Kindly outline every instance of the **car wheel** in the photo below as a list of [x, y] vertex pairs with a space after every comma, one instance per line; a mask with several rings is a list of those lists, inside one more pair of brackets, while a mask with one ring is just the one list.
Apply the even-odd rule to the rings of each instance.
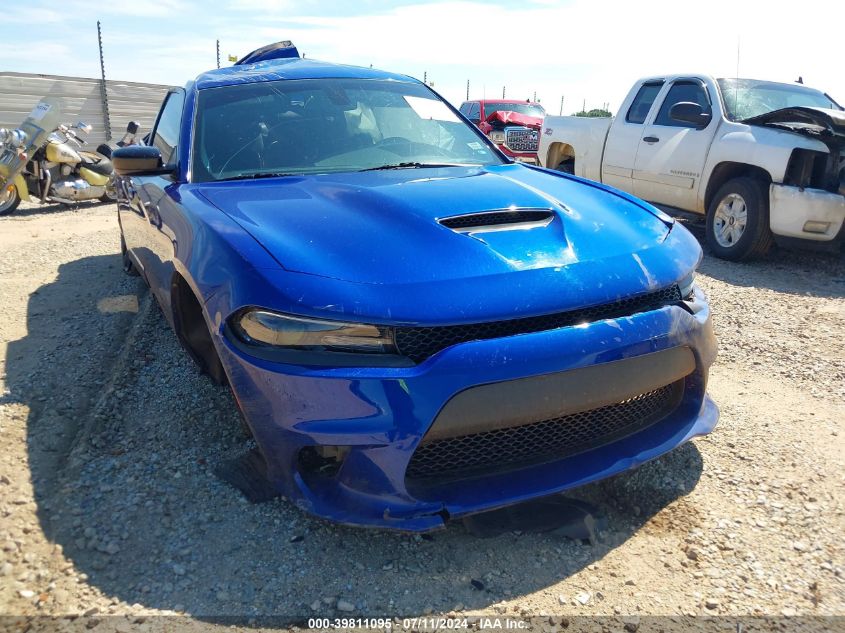
[[12, 214], [16, 210], [21, 201], [21, 200], [16, 187], [14, 184], [8, 184], [0, 193], [0, 216]]
[[128, 275], [137, 277], [140, 274], [128, 254], [127, 249], [123, 235], [121, 235], [121, 242], [122, 268], [124, 273]]
[[556, 169], [561, 172], [574, 175], [574, 159], [569, 158], [563, 161], [558, 165]]
[[706, 238], [711, 251], [718, 257], [733, 261], [742, 261], [764, 256], [773, 244], [773, 237], [769, 224], [769, 206], [767, 186], [763, 181], [744, 177], [734, 179], [726, 183], [718, 190], [709, 207], [706, 223]]

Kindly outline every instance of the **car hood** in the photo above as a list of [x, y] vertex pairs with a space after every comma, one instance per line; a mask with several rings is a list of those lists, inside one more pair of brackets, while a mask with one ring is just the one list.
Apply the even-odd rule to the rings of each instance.
[[800, 106], [795, 106], [777, 110], [741, 121], [750, 125], [757, 125], [777, 128], [819, 140], [823, 142], [833, 149], [845, 147], [845, 112], [839, 110]]
[[[662, 242], [671, 228], [657, 211], [593, 185], [517, 165], [505, 165], [485, 168], [410, 169], [301, 177], [231, 183], [215, 183], [202, 186], [199, 193], [249, 232], [286, 270], [367, 284], [415, 283], [472, 278], [535, 269], [557, 269], [579, 262], [596, 262], [653, 248]], [[447, 218], [501, 210], [524, 210], [547, 215], [547, 221], [490, 226], [478, 231], [443, 226], [454, 223]]]

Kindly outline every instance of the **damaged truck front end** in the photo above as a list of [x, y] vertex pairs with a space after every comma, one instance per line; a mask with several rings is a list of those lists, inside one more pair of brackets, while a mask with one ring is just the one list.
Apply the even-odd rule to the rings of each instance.
[[800, 106], [780, 109], [744, 120], [746, 124], [774, 129], [818, 141], [816, 149], [797, 147], [792, 150], [781, 185], [772, 183], [770, 193], [770, 214], [771, 228], [776, 235], [824, 243], [835, 249], [840, 248], [845, 238], [845, 150], [845, 111], [831, 109]]
[[515, 160], [532, 164], [539, 164], [537, 153], [539, 142], [539, 135], [543, 119], [539, 117], [531, 116], [512, 111], [499, 111], [494, 112], [487, 117], [488, 135], [506, 155]]

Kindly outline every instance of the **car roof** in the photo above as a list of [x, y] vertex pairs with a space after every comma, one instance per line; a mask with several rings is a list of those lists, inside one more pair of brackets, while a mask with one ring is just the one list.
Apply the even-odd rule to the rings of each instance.
[[204, 72], [197, 77], [193, 85], [198, 90], [216, 87], [246, 83], [292, 79], [349, 78], [392, 80], [406, 82], [417, 82], [417, 80], [407, 76], [375, 69], [330, 63], [310, 59], [291, 58], [269, 60], [251, 64], [231, 66]]

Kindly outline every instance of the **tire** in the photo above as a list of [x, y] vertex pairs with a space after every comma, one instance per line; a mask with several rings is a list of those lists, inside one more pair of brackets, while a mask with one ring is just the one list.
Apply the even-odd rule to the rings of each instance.
[[565, 173], [574, 175], [574, 159], [570, 158], [563, 161], [557, 166], [556, 170]]
[[[0, 216], [9, 215], [15, 211], [21, 202], [21, 199], [17, 189], [14, 185], [9, 185], [8, 189], [9, 193], [4, 192], [0, 193]], [[7, 194], [9, 198], [5, 198]]]
[[122, 233], [120, 242], [122, 258], [122, 268], [124, 273], [130, 276], [136, 277], [140, 275], [140, 274], [128, 254], [126, 245]]
[[769, 204], [767, 183], [761, 180], [745, 177], [741, 177], [729, 181], [721, 186], [712, 200], [708, 210], [706, 221], [706, 238], [708, 246], [717, 257], [732, 261], [744, 261], [762, 257], [770, 250], [774, 240], [769, 223]]

